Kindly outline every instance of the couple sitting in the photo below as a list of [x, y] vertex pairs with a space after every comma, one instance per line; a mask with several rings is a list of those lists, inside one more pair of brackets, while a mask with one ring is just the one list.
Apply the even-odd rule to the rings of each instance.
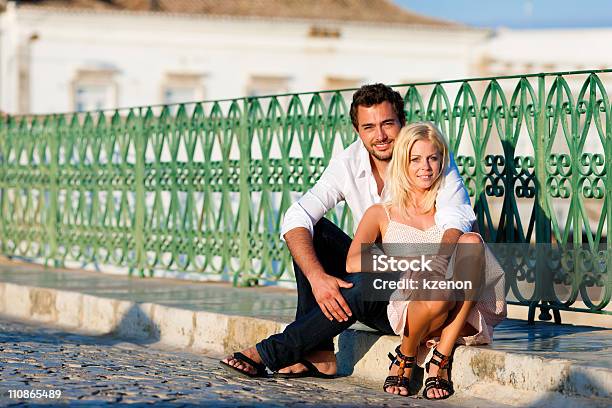
[[[426, 367], [428, 375], [423, 394], [428, 399], [448, 398], [454, 391], [449, 375], [451, 356], [455, 344], [486, 344], [491, 342], [493, 327], [505, 317], [503, 272], [477, 233], [471, 232], [475, 217], [465, 187], [443, 137], [433, 123], [421, 122], [406, 126], [403, 100], [399, 94], [383, 84], [362, 86], [354, 95], [350, 110], [351, 120], [360, 138], [332, 160], [318, 181], [285, 215], [281, 232], [293, 257], [298, 293], [296, 320], [281, 333], [269, 337], [253, 347], [226, 357], [222, 364], [249, 376], [265, 376], [267, 368], [284, 377], [333, 377], [337, 371], [332, 338], [359, 321], [385, 334], [399, 334], [403, 338], [391, 358], [389, 374], [383, 388], [386, 392], [407, 396], [411, 369], [418, 358], [420, 364], [431, 354]], [[477, 284], [471, 293], [448, 291], [442, 296], [420, 300], [388, 300], [372, 299], [363, 294], [372, 290], [372, 274], [362, 271], [362, 245], [376, 243], [397, 244], [437, 243], [440, 250], [432, 260], [432, 274], [447, 278], [467, 277]], [[323, 215], [343, 199], [350, 207], [357, 229], [353, 241]]]

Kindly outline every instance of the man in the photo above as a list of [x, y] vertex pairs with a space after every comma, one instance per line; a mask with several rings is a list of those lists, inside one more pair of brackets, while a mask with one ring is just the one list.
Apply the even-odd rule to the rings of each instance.
[[[358, 320], [384, 333], [393, 334], [386, 317], [386, 302], [366, 302], [360, 295], [363, 283], [358, 273], [347, 277], [345, 262], [351, 239], [323, 215], [343, 200], [352, 211], [355, 229], [368, 207], [380, 202], [387, 168], [392, 156], [395, 138], [405, 123], [404, 104], [400, 94], [384, 84], [362, 86], [353, 96], [350, 112], [351, 121], [360, 138], [332, 160], [313, 188], [287, 210], [280, 231], [293, 257], [298, 295], [297, 319], [283, 333], [272, 336], [240, 354], [244, 358], [228, 357], [223, 362], [249, 375], [261, 374], [262, 363], [271, 369], [290, 375], [332, 375], [336, 373], [333, 337]], [[444, 230], [443, 243], [455, 244], [463, 232], [470, 231], [475, 218], [468, 195], [451, 155], [451, 162], [437, 200], [436, 224]]]

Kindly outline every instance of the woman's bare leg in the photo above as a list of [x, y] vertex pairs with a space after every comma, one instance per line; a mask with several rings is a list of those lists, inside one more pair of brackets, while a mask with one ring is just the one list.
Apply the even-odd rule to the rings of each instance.
[[[447, 356], [450, 356], [457, 338], [461, 335], [465, 336], [475, 334], [475, 330], [470, 325], [466, 325], [467, 318], [475, 302], [471, 301], [465, 301], [459, 303], [453, 313], [455, 315], [450, 317], [450, 322], [441, 330], [440, 337], [440, 341], [436, 347], [439, 352]], [[433, 388], [428, 391], [428, 398], [440, 398], [449, 394], [448, 392], [441, 389]], [[434, 377], [438, 375], [439, 367], [434, 364], [430, 364], [428, 373], [428, 377]], [[440, 374], [440, 378], [448, 379], [448, 373], [444, 369]]]
[[[456, 261], [454, 267], [454, 279], [473, 282], [473, 288], [464, 292], [464, 301], [458, 301], [448, 320], [444, 325], [440, 334], [440, 342], [435, 348], [441, 353], [447, 356], [451, 355], [455, 343], [459, 335], [466, 335], [475, 334], [475, 329], [466, 324], [469, 314], [476, 303], [477, 296], [481, 288], [484, 269], [484, 246], [481, 236], [475, 233], [466, 233], [459, 238]], [[448, 395], [447, 391], [441, 389], [433, 388], [428, 391], [428, 398], [439, 398]], [[430, 364], [428, 376], [437, 376], [439, 368], [436, 364]], [[444, 369], [439, 376], [448, 380], [448, 373]]]
[[[418, 345], [430, 332], [440, 328], [446, 320], [449, 312], [454, 306], [454, 302], [450, 301], [411, 301], [408, 305], [407, 316], [407, 320], [401, 345], [400, 350], [405, 356], [415, 356]], [[390, 393], [400, 395], [408, 395], [409, 390], [404, 387], [394, 386], [390, 386], [385, 390]], [[394, 364], [389, 371], [389, 375], [397, 375], [399, 367]], [[410, 368], [404, 372], [404, 377], [410, 377]]]

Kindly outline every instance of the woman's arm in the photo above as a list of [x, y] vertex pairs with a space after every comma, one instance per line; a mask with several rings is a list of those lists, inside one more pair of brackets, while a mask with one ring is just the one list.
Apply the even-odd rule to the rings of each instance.
[[373, 244], [381, 235], [381, 222], [386, 219], [385, 211], [379, 203], [370, 207], [366, 211], [359, 224], [353, 240], [348, 252], [346, 264], [346, 270], [348, 273], [361, 272], [361, 253], [363, 244]]

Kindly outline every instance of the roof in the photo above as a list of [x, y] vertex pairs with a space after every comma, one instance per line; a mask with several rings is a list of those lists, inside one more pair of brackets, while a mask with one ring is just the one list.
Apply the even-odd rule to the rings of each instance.
[[219, 16], [250, 17], [347, 21], [388, 23], [448, 27], [460, 27], [461, 25], [411, 12], [387, 0], [228, 0], [45, 0], [21, 0], [17, 4], [39, 7], [65, 8], [74, 9], [145, 12], [157, 12]]

